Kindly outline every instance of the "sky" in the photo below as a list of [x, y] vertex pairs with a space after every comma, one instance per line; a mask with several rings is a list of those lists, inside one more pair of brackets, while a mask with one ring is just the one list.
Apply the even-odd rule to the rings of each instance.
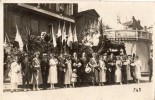
[[100, 19], [102, 19], [105, 25], [110, 25], [108, 26], [114, 27], [117, 23], [117, 16], [120, 16], [120, 19], [122, 23], [127, 21], [131, 21], [132, 16], [134, 16], [136, 20], [140, 20], [142, 26], [150, 26], [154, 24], [155, 24], [155, 2], [105, 2], [101, 1], [91, 2], [89, 0], [89, 4], [88, 2], [79, 2], [79, 12], [90, 9], [95, 9], [100, 16]]

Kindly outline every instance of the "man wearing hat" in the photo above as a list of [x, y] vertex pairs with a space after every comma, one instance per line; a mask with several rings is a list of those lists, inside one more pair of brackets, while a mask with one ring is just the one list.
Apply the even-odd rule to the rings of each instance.
[[[32, 74], [31, 71], [29, 59], [28, 54], [25, 53], [22, 57], [21, 62], [22, 69], [23, 79], [23, 83], [24, 91], [30, 90], [29, 87], [29, 83], [31, 79]], [[26, 86], [27, 84], [27, 88]]]
[[43, 89], [46, 89], [47, 87], [47, 82], [49, 69], [48, 58], [47, 53], [43, 53], [42, 56], [41, 65], [41, 69], [43, 82]]
[[106, 70], [107, 68], [106, 73], [106, 81], [110, 83], [111, 83], [110, 71], [112, 70], [109, 69], [108, 58], [108, 54], [106, 53], [104, 54], [103, 55], [103, 60], [105, 64]]
[[65, 58], [63, 54], [62, 52], [58, 58], [58, 63], [59, 61], [58, 66], [58, 83], [60, 87], [63, 87], [64, 79], [64, 74], [65, 62]]
[[115, 66], [116, 68], [115, 64], [115, 60], [116, 62], [114, 54], [112, 52], [108, 61], [109, 64], [107, 70], [107, 76], [108, 84], [114, 84], [115, 80]]

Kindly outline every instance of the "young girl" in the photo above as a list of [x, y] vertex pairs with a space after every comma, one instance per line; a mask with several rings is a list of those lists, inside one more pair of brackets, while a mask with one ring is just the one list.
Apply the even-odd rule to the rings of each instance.
[[19, 82], [20, 84], [19, 75], [21, 71], [21, 66], [17, 63], [18, 61], [18, 57], [16, 56], [13, 61], [11, 65], [11, 71], [10, 69], [11, 73], [11, 92], [15, 91], [13, 90], [18, 91], [17, 89], [18, 87]]
[[77, 83], [77, 77], [78, 77], [76, 73], [77, 71], [78, 70], [74, 69], [73, 70], [71, 81], [74, 88], [75, 86], [76, 81]]

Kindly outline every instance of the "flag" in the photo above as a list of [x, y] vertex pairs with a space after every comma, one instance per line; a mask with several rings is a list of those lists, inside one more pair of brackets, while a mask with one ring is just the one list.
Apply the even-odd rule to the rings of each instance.
[[78, 41], [76, 31], [76, 27], [75, 25], [73, 32], [73, 46], [74, 50], [78, 48]]
[[7, 40], [10, 44], [10, 40], [6, 32], [4, 43], [7, 43]]
[[57, 39], [58, 38], [62, 36], [61, 32], [60, 23], [59, 21], [58, 31], [57, 35]]
[[103, 23], [102, 22], [102, 18], [98, 23], [98, 33], [100, 34], [98, 48], [97, 46], [96, 52], [98, 52], [98, 54], [104, 53], [103, 52], [105, 46], [106, 36], [103, 36], [105, 28], [103, 27], [105, 27]]
[[53, 27], [53, 23], [52, 26], [52, 30], [51, 35], [52, 33], [53, 44], [54, 48], [57, 46], [56, 39], [54, 35]]
[[7, 47], [7, 32], [4, 38], [4, 43], [3, 44], [4, 48]]
[[62, 48], [66, 53], [66, 32], [65, 21], [63, 26], [62, 33]]
[[67, 42], [68, 48], [69, 46], [71, 50], [72, 48], [73, 37], [71, 28], [71, 24], [70, 24], [68, 37]]
[[17, 24], [16, 27], [16, 33], [15, 42], [16, 40], [19, 44], [19, 48], [22, 52], [23, 48], [23, 44], [24, 45], [20, 34], [18, 28]]
[[62, 43], [66, 42], [66, 32], [65, 21], [63, 26], [62, 33]]
[[56, 40], [58, 45], [57, 46], [58, 51], [59, 49], [59, 54], [62, 50], [62, 34], [60, 24], [60, 22], [59, 22], [57, 35], [57, 39]]

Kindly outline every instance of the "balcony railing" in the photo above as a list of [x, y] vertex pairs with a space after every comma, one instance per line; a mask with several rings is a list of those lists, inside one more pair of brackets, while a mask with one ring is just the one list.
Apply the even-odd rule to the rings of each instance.
[[107, 32], [106, 30], [107, 37], [111, 39], [115, 39], [113, 40], [118, 39], [123, 39], [128, 40], [129, 39], [130, 40], [135, 39], [136, 40], [140, 40], [140, 39], [152, 41], [152, 33], [150, 33], [145, 31], [137, 30], [139, 31], [135, 30], [108, 30]]

